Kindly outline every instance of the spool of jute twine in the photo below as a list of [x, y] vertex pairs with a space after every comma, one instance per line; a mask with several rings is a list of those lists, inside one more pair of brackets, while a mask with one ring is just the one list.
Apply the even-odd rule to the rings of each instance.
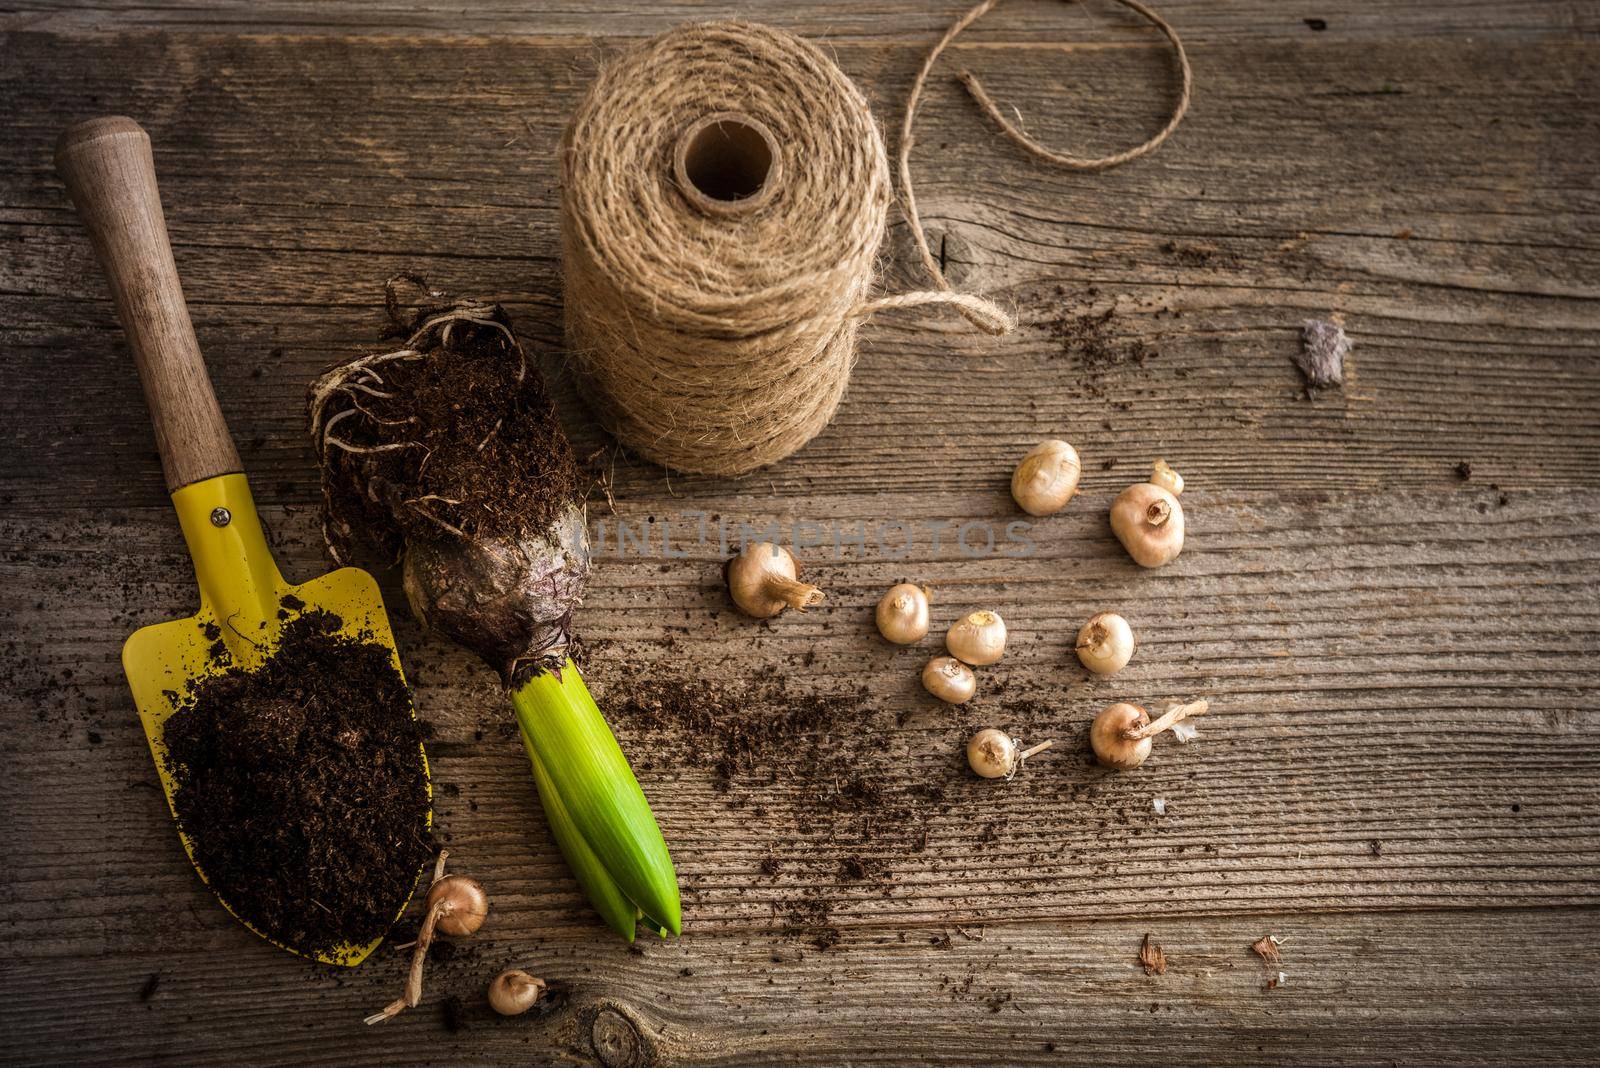
[[[909, 100], [898, 160], [907, 221], [936, 288], [911, 293], [875, 294], [876, 264], [893, 196], [885, 145], [865, 99], [834, 62], [814, 46], [781, 30], [737, 21], [680, 25], [618, 58], [602, 70], [568, 125], [561, 151], [566, 327], [569, 357], [578, 385], [602, 423], [623, 445], [671, 469], [708, 474], [741, 474], [791, 455], [828, 425], [847, 387], [862, 318], [884, 309], [949, 304], [982, 330], [999, 336], [1015, 326], [1011, 314], [993, 301], [950, 289], [927, 245], [909, 181], [910, 130], [918, 96], [937, 56], [955, 35], [998, 2], [987, 0], [958, 21], [928, 57]], [[1012, 138], [1052, 162], [1100, 167], [1121, 163], [1057, 157], [1010, 126], [976, 81], [963, 76], [970, 92]], [[1175, 127], [1189, 96], [1186, 59], [1182, 106], [1164, 131], [1123, 159], [1149, 151]], [[1133, 0], [1117, 0], [1151, 18], [1177, 43], [1169, 27]]]

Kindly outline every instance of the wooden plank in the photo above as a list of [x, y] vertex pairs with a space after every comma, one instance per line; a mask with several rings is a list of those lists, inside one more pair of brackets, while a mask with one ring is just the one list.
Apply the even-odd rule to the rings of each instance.
[[[689, 923], [699, 932], [790, 930], [803, 943], [863, 924], [1129, 917], [1152, 886], [1167, 888], [1167, 916], [1281, 911], [1596, 904], [1600, 837], [1580, 800], [1600, 791], [1593, 706], [1600, 697], [1600, 551], [1592, 493], [1527, 494], [1502, 505], [1473, 494], [1297, 502], [1186, 491], [1191, 536], [1179, 562], [1153, 574], [1134, 567], [1105, 530], [1106, 479], [1094, 478], [1069, 513], [1033, 528], [1034, 556], [967, 558], [947, 534], [935, 553], [929, 524], [994, 518], [999, 495], [797, 501], [785, 516], [853, 526], [894, 517], [921, 525], [907, 560], [813, 549], [809, 572], [831, 597], [810, 614], [758, 625], [729, 610], [719, 581], [720, 551], [678, 539], [681, 559], [605, 553], [577, 625], [592, 645], [587, 675], [632, 755], [681, 868]], [[191, 903], [176, 927], [207, 911], [163, 813], [143, 739], [128, 705], [116, 652], [130, 628], [190, 611], [193, 581], [172, 525], [156, 510], [109, 515], [79, 509], [63, 521], [5, 520], [0, 606], [28, 624], [9, 636], [0, 739], [28, 757], [0, 787], [19, 853], [10, 864], [12, 944], [66, 953], [137, 952], [149, 930], [108, 921], [108, 910], [150, 916], [174, 895]], [[461, 652], [421, 638], [407, 621], [400, 645], [423, 712], [436, 726], [435, 775], [463, 793], [441, 807], [446, 837], [484, 878], [526, 886], [540, 899], [539, 926], [588, 924], [559, 865], [527, 866], [528, 851], [546, 852], [523, 760], [490, 672]], [[1013, 633], [1006, 660], [983, 673], [978, 701], [955, 712], [921, 693], [916, 672], [938, 642], [899, 650], [872, 636], [869, 609], [884, 588], [904, 576], [934, 588], [936, 632], [971, 607], [999, 608]], [[1136, 775], [1096, 770], [1083, 747], [1088, 719], [1112, 699], [1160, 702], [1200, 694], [1214, 701], [1198, 745], [1164, 745]], [[980, 783], [962, 765], [964, 738], [985, 724], [1061, 745], [1012, 783]], [[1131, 666], [1112, 680], [1090, 681], [1071, 655], [1083, 619], [1107, 607], [1126, 614], [1143, 644]], [[721, 688], [725, 722], [651, 725], [626, 703], [645, 680]], [[760, 747], [730, 775], [721, 771], [723, 730], [785, 713], [800, 694], [840, 694], [839, 708]], [[278, 557], [291, 577], [321, 569], [314, 512], [266, 510]], [[721, 516], [766, 525], [760, 499], [728, 498]], [[674, 517], [676, 505], [662, 500], [626, 505], [624, 517]], [[759, 681], [784, 674], [792, 697]], [[850, 867], [865, 856], [875, 869], [864, 879]], [[61, 897], [63, 885], [101, 891]], [[204, 929], [230, 926], [219, 912]]]
[[[1199, 89], [1194, 113], [1157, 157], [1107, 175], [1056, 174], [1021, 159], [940, 76], [919, 122], [918, 194], [962, 284], [1015, 301], [1029, 328], [996, 345], [935, 314], [875, 322], [839, 420], [796, 459], [740, 482], [678, 477], [601, 452], [619, 510], [592, 509], [613, 535], [578, 623], [591, 642], [587, 673], [640, 769], [683, 875], [688, 938], [632, 954], [600, 933], [548, 840], [497, 688], [486, 669], [401, 622], [399, 642], [434, 737], [441, 833], [497, 900], [486, 940], [434, 974], [433, 994], [466, 997], [468, 1031], [451, 1031], [436, 1004], [374, 1032], [353, 1023], [399, 987], [398, 954], [353, 974], [318, 972], [262, 944], [213, 905], [183, 860], [123, 686], [116, 650], [131, 628], [191, 610], [193, 581], [161, 490], [146, 417], [101, 281], [47, 159], [69, 120], [108, 109], [135, 113], [154, 134], [178, 258], [210, 364], [287, 572], [322, 570], [299, 397], [313, 372], [375, 334], [377, 281], [410, 266], [453, 288], [503, 296], [545, 360], [584, 452], [603, 447], [560, 372], [553, 145], [608, 43], [729, 6], [680, 4], [624, 13], [576, 0], [554, 13], [391, 0], [358, 16], [325, 6], [9, 2], [0, 6], [0, 90], [15, 158], [0, 193], [0, 611], [13, 625], [0, 647], [0, 802], [13, 842], [0, 909], [0, 987], [10, 1051], [23, 1063], [546, 1063], [1031, 1063], [1051, 1060], [1344, 1063], [1584, 1063], [1600, 1029], [1587, 946], [1597, 923], [1595, 704], [1600, 692], [1600, 539], [1596, 539], [1600, 322], [1600, 84], [1591, 14], [1565, 4], [1318, 4], [1323, 33], [1280, 4], [1162, 4], [1191, 42]], [[1101, 151], [1160, 121], [1171, 87], [1168, 59], [1146, 30], [1098, 5], [1012, 4], [964, 42], [959, 55], [1047, 142]], [[754, 524], [914, 525], [911, 554], [802, 552], [830, 603], [811, 615], [752, 625], [726, 605], [716, 547], [684, 543], [697, 511]], [[953, 713], [922, 695], [914, 674], [934, 645], [892, 650], [872, 634], [869, 605], [902, 576], [934, 586], [937, 623], [982, 604], [1006, 613], [1013, 644], [972, 707]], [[890, 127], [924, 47], [954, 12], [891, 1], [756, 12], [827, 40]], [[1027, 444], [1060, 432], [1087, 457], [1083, 494], [1064, 515], [1032, 527], [1033, 555], [966, 557], [952, 535], [963, 524], [1013, 519], [1005, 478]], [[1105, 504], [1160, 451], [1189, 478], [1190, 544], [1174, 567], [1148, 574], [1129, 565], [1105, 528]], [[1164, 744], [1140, 772], [1118, 777], [1090, 766], [1082, 731], [1103, 702], [1200, 695], [1217, 703], [1195, 746]], [[1308, 403], [1288, 359], [1301, 318], [1335, 312], [1358, 340], [1351, 384]], [[494, 1022], [472, 1000], [490, 973], [516, 963], [565, 982], [569, 1000], [547, 1021]], [[992, 723], [1059, 744], [1010, 784], [975, 782], [958, 755], [969, 730]], [[1104, 607], [1127, 613], [1144, 644], [1123, 676], [1091, 683], [1069, 650], [1080, 621]], [[818, 694], [839, 702], [726, 768], [727, 727], [783, 718]], [[649, 686], [713, 686], [711, 724], [664, 720], [629, 699]], [[671, 519], [683, 557], [619, 553], [616, 522]], [[1287, 937], [1282, 987], [1245, 947], [1268, 931]], [[902, 226], [891, 234], [889, 284], [919, 286]], [[1061, 337], [1109, 307], [1097, 360]], [[1145, 931], [1167, 948], [1169, 973], [1146, 978], [1134, 960]]]
[[[1222, 44], [1194, 52], [1202, 96], [1177, 138], [1152, 160], [1103, 175], [1065, 175], [1021, 160], [943, 80], [929, 98], [916, 164], [926, 213], [966, 285], [1014, 301], [1029, 325], [1011, 340], [987, 341], [944, 314], [882, 316], [871, 328], [838, 423], [795, 460], [757, 478], [781, 494], [991, 486], [1033, 440], [1057, 432], [1125, 475], [1154, 449], [1189, 449], [1195, 485], [1223, 490], [1445, 489], [1465, 459], [1481, 481], [1509, 488], [1594, 484], [1600, 460], [1595, 353], [1600, 344], [1600, 203], [1589, 180], [1600, 165], [1600, 84], [1592, 43], [1440, 42], [1421, 65], [1409, 45], [1317, 40], [1305, 44]], [[64, 491], [124, 506], [142, 501], [139, 476], [105, 483], [107, 467], [154, 470], [146, 418], [99, 275], [48, 163], [50, 143], [71, 118], [96, 110], [129, 110], [151, 126], [184, 283], [226, 410], [268, 501], [309, 503], [315, 492], [300, 435], [302, 385], [332, 358], [373, 344], [380, 279], [416, 267], [450, 288], [502, 296], [552, 364], [560, 359], [553, 153], [563, 119], [597, 60], [591, 46], [524, 42], [128, 37], [82, 40], [21, 33], [10, 38], [0, 92], [14, 113], [17, 166], [0, 177], [0, 324], [6, 381], [57, 386], [0, 390], [0, 500], [47, 512]], [[1132, 56], [1099, 51], [978, 66], [1047, 141], [1099, 150], [1160, 117], [1166, 59], [1150, 48]], [[1308, 404], [1289, 360], [1305, 317], [1341, 313], [1357, 342], [1349, 388]], [[895, 116], [919, 49], [841, 45], [835, 50], [887, 119]], [[897, 226], [889, 285], [921, 285]], [[655, 469], [621, 464], [623, 494], [657, 492]], [[1064, 339], [1080, 316], [1114, 313], [1087, 341]], [[599, 446], [569, 391], [561, 396], [584, 448]], [[673, 492], [714, 500], [726, 484], [685, 478]], [[1495, 127], [1498, 153], [1484, 159], [1473, 128]]]
[[[1447, 1064], [1473, 1066], [1584, 1064], [1600, 1031], [1600, 998], [1584, 975], [1583, 948], [1600, 936], [1595, 910], [1431, 912], [1357, 916], [1254, 916], [1225, 920], [1161, 919], [1083, 924], [891, 926], [862, 931], [823, 955], [740, 935], [696, 936], [634, 952], [584, 933], [529, 934], [520, 897], [502, 892], [482, 936], [451, 963], [432, 965], [424, 1005], [378, 1029], [360, 1029], [359, 1019], [401, 984], [401, 953], [386, 954], [350, 976], [311, 972], [259, 942], [233, 941], [206, 955], [155, 946], [99, 959], [91, 966], [31, 957], [0, 973], [9, 1051], [23, 1063], [171, 1064], [268, 1063], [364, 1067], [404, 1063], [597, 1063], [615, 1068], [656, 1064], [757, 1065], [903, 1064], [971, 1065], [976, 1063], [1145, 1065], [1179, 1049], [1186, 1064]], [[565, 1005], [544, 1019], [497, 1019], [481, 1004], [481, 988], [498, 969], [521, 966], [564, 986]], [[1167, 956], [1165, 975], [1145, 976], [1136, 955], [1147, 932]], [[1268, 969], [1247, 947], [1269, 932], [1283, 938], [1281, 965]], [[448, 1030], [440, 1003], [449, 996], [465, 1003]], [[1143, 895], [1159, 913], [1160, 886]]]
[[[232, 33], [493, 35], [499, 37], [644, 36], [692, 19], [739, 18], [760, 20], [831, 40], [934, 41], [969, 4], [961, 0], [931, 5], [913, 0], [882, 0], [868, 5], [839, 0], [813, 0], [802, 6], [772, 1], [733, 3], [722, 0], [676, 0], [633, 8], [591, 0], [570, 0], [554, 8], [498, 0], [462, 5], [429, 0], [393, 0], [355, 5], [328, 4], [314, 0], [90, 0], [7, 0], [0, 8], [0, 29], [34, 29], [66, 34], [152, 29], [180, 32]], [[1282, 38], [1316, 33], [1347, 38], [1387, 41], [1406, 36], [1570, 36], [1594, 33], [1599, 25], [1588, 8], [1555, 0], [1423, 0], [1374, 4], [1368, 0], [1323, 0], [1305, 11], [1268, 0], [1246, 0], [1220, 5], [1200, 0], [1164, 0], [1156, 8], [1190, 40]], [[1045, 43], [1082, 38], [1135, 39], [1150, 32], [1146, 23], [1111, 3], [1009, 3], [990, 14], [971, 34], [1008, 34]], [[1325, 25], [1313, 29], [1312, 15]]]

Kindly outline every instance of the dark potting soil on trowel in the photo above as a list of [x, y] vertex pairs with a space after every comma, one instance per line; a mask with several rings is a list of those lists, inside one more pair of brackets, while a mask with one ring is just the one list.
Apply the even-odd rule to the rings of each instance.
[[198, 681], [164, 728], [178, 820], [208, 881], [240, 917], [273, 939], [305, 953], [324, 953], [344, 944], [362, 946], [386, 932], [433, 850], [427, 827], [429, 804], [419, 725], [413, 717], [411, 697], [385, 646], [339, 635], [339, 617], [313, 609], [286, 622], [278, 651], [258, 669], [231, 671]]

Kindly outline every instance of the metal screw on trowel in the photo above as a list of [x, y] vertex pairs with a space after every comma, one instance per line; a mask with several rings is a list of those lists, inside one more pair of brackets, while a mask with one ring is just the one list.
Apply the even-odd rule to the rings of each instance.
[[213, 526], [220, 528], [228, 525], [231, 521], [231, 512], [225, 507], [220, 506], [213, 509], [210, 515], [210, 520]]

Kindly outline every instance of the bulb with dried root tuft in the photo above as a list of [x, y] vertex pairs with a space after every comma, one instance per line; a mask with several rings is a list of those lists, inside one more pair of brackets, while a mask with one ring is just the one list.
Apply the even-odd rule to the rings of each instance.
[[[572, 452], [536, 364], [529, 360], [503, 308], [490, 303], [445, 297], [412, 275], [391, 279], [385, 293], [393, 331], [406, 340], [391, 351], [354, 357], [331, 367], [311, 385], [308, 416], [322, 471], [324, 537], [333, 558], [342, 565], [366, 548], [387, 563], [402, 562], [406, 598], [422, 623], [479, 654], [509, 685], [529, 671], [561, 668], [569, 645], [572, 612], [581, 599], [591, 564], [580, 476]], [[415, 306], [402, 303], [403, 286], [422, 290]]]
[[424, 966], [428, 951], [436, 935], [452, 937], [469, 937], [478, 931], [488, 914], [489, 901], [481, 885], [471, 878], [460, 875], [444, 875], [448, 851], [441, 851], [436, 861], [435, 874], [424, 904], [424, 920], [413, 948], [413, 955], [403, 994], [379, 1012], [364, 1018], [369, 1026], [384, 1021], [420, 1004]]
[[1130, 486], [1117, 497], [1110, 509], [1110, 523], [1113, 531], [1135, 562], [1147, 568], [1161, 567], [1177, 557], [1183, 546], [1185, 527], [1184, 513], [1178, 497], [1184, 487], [1182, 477], [1162, 460], [1156, 460], [1150, 481]]
[[1136, 769], [1146, 761], [1152, 750], [1154, 737], [1190, 717], [1205, 714], [1209, 709], [1209, 703], [1204, 699], [1185, 704], [1173, 705], [1158, 719], [1152, 722], [1144, 708], [1128, 703], [1118, 703], [1107, 707], [1096, 716], [1090, 727], [1090, 742], [1097, 761], [1104, 766], [1123, 771]]
[[825, 596], [820, 588], [797, 581], [798, 568], [792, 555], [782, 546], [769, 542], [760, 542], [749, 546], [727, 563], [726, 578], [731, 597], [741, 612], [755, 619], [772, 618], [788, 607], [802, 612], [823, 602]]
[[1053, 741], [1048, 740], [1023, 750], [1019, 741], [1004, 731], [994, 728], [987, 728], [977, 732], [969, 741], [966, 750], [969, 766], [979, 776], [988, 779], [1013, 777], [1027, 759], [1052, 747]]

